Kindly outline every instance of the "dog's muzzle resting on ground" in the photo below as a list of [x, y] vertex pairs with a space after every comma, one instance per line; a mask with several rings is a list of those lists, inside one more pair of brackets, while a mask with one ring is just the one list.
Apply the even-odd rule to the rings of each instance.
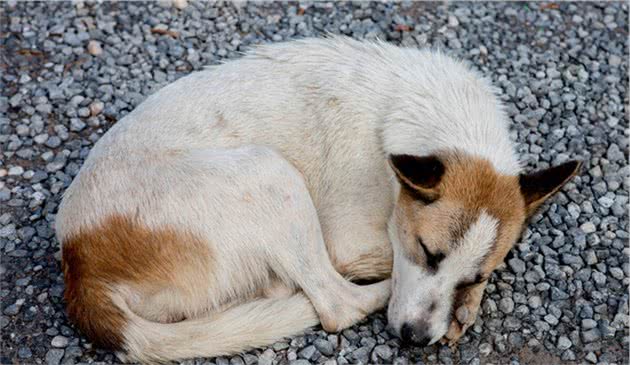
[[[57, 218], [57, 233], [62, 246], [67, 308], [70, 319], [95, 343], [126, 352], [131, 359], [148, 362], [228, 354], [268, 344], [319, 323], [328, 331], [340, 331], [387, 304], [390, 327], [404, 339], [424, 345], [440, 339], [455, 342], [474, 321], [487, 279], [518, 238], [528, 216], [578, 171], [579, 163], [571, 162], [530, 174], [523, 174], [508, 135], [508, 120], [489, 83], [461, 63], [439, 53], [334, 37], [260, 46], [241, 59], [188, 75], [154, 94], [114, 126], [98, 141], [72, 185], [66, 191]], [[351, 283], [359, 280], [376, 282], [365, 287]]]

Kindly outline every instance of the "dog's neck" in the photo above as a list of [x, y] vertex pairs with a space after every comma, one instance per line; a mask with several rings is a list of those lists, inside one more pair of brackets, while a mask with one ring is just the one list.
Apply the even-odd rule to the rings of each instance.
[[[509, 119], [489, 82], [463, 64], [439, 53], [398, 48], [387, 45], [379, 45], [388, 48], [386, 52], [380, 52], [381, 58], [373, 58], [370, 62], [359, 65], [359, 72], [374, 79], [361, 78], [355, 89], [356, 97], [363, 99], [365, 108], [378, 115], [384, 153], [389, 154], [409, 154], [421, 156], [456, 150], [477, 157], [487, 159], [499, 173], [516, 176], [522, 170], [508, 131]], [[389, 85], [389, 89], [376, 91], [372, 85]]]

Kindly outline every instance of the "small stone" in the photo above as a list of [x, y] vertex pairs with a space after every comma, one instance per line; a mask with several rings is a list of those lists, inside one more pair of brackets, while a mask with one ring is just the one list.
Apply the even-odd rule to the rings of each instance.
[[622, 58], [616, 55], [613, 54], [609, 56], [608, 63], [611, 66], [615, 66], [613, 67], [619, 66], [622, 62]]
[[554, 288], [551, 288], [551, 299], [555, 301], [558, 300], [565, 300], [569, 298], [570, 297], [567, 293], [556, 287], [552, 287]]
[[616, 279], [619, 280], [623, 280], [624, 278], [624, 274], [623, 270], [617, 267], [613, 267], [609, 269], [610, 274]]
[[289, 348], [290, 345], [288, 343], [284, 342], [277, 342], [273, 344], [272, 347], [275, 351], [281, 351], [285, 349]]
[[596, 354], [593, 352], [589, 352], [585, 357], [585, 359], [591, 363], [596, 364], [598, 360]]
[[86, 124], [84, 122], [77, 118], [72, 118], [70, 121], [70, 130], [77, 132], [81, 131], [82, 130], [86, 127]]
[[4, 316], [0, 316], [0, 329], [5, 328], [10, 322], [9, 318], [8, 318]]
[[499, 303], [499, 309], [504, 313], [508, 314], [513, 312], [515, 306], [514, 301], [510, 298], [502, 298]]
[[334, 354], [334, 348], [333, 344], [326, 340], [319, 338], [318, 338], [313, 343], [316, 349], [321, 353], [326, 356], [330, 356]]
[[27, 347], [22, 347], [18, 349], [18, 357], [19, 357], [23, 359], [27, 359], [32, 357], [32, 351]]
[[569, 349], [572, 345], [572, 343], [567, 336], [560, 336], [557, 342], [557, 348], [561, 350], [565, 350]]
[[597, 327], [597, 323], [595, 320], [588, 318], [581, 320], [581, 327], [586, 330], [592, 329], [596, 327]]
[[539, 296], [535, 295], [528, 298], [528, 304], [530, 308], [534, 309], [539, 308], [542, 304], [542, 298]]
[[24, 171], [23, 167], [19, 166], [14, 166], [9, 168], [8, 173], [9, 176], [19, 176], [23, 174], [24, 172]]
[[276, 356], [274, 351], [271, 349], [266, 349], [258, 358], [258, 365], [272, 365], [274, 360]]
[[372, 361], [375, 363], [389, 362], [393, 356], [393, 352], [391, 348], [389, 346], [385, 345], [379, 345], [374, 348], [372, 357]]
[[65, 350], [61, 349], [50, 349], [46, 354], [46, 361], [47, 365], [59, 365], [64, 355]]
[[308, 345], [310, 346], [307, 346], [298, 353], [298, 356], [307, 360], [309, 360], [313, 357], [317, 350], [316, 349], [313, 345]]
[[68, 344], [68, 338], [67, 338], [63, 336], [59, 335], [57, 336], [56, 336], [52, 339], [51, 344], [53, 347], [62, 348], [66, 347]]
[[479, 345], [479, 351], [480, 355], [484, 356], [488, 356], [492, 351], [492, 345], [488, 343], [483, 343]]
[[87, 49], [89, 54], [94, 56], [98, 56], [102, 54], [103, 52], [100, 42], [93, 40], [92, 40], [88, 42]]
[[104, 103], [100, 101], [94, 101], [89, 105], [89, 109], [91, 113], [92, 116], [96, 116], [100, 114], [103, 111], [104, 107]]
[[448, 25], [451, 27], [456, 27], [459, 25], [459, 21], [457, 17], [454, 15], [449, 15], [448, 18]]
[[596, 232], [596, 226], [591, 222], [587, 222], [583, 224], [579, 227], [581, 228], [583, 232], [587, 234]]
[[557, 318], [553, 315], [551, 314], [547, 314], [544, 318], [544, 320], [548, 323], [553, 326], [557, 325], [559, 322]]
[[525, 262], [517, 258], [513, 258], [508, 261], [509, 268], [510, 267], [514, 273], [519, 274], [525, 273], [526, 269], [526, 267]]
[[598, 260], [596, 255], [594, 251], [593, 250], [589, 250], [585, 252], [584, 252], [583, 256], [585, 260], [588, 265], [594, 265], [598, 263]]
[[5, 308], [3, 313], [10, 316], [13, 316], [19, 313], [21, 308], [21, 304], [20, 306], [17, 302], [14, 304], [12, 304], [8, 306]]
[[562, 354], [561, 359], [564, 361], [574, 361], [576, 358], [575, 353], [571, 350], [567, 350]]
[[595, 328], [588, 331], [582, 332], [582, 341], [585, 343], [589, 343], [594, 342], [600, 339], [601, 337], [600, 331], [596, 328]]
[[60, 138], [57, 136], [50, 136], [45, 143], [45, 145], [51, 148], [56, 148], [60, 146], [62, 142]]
[[600, 286], [601, 286], [605, 285], [607, 280], [606, 275], [598, 271], [594, 270], [592, 274], [592, 277], [596, 284]]

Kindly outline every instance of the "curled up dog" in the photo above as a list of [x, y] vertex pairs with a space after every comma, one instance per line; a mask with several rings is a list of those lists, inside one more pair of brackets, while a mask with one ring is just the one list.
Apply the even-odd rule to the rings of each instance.
[[[81, 170], [65, 194], [57, 216], [57, 233], [61, 246], [69, 318], [96, 344], [126, 353], [134, 361], [157, 362], [203, 356], [219, 356], [269, 344], [320, 323], [326, 331], [340, 331], [388, 304], [389, 325], [402, 339], [426, 346], [441, 339], [454, 343], [475, 320], [487, 279], [518, 239], [528, 217], [579, 170], [578, 161], [524, 174], [508, 133], [508, 119], [489, 82], [458, 61], [436, 52], [331, 37], [260, 46], [240, 59], [191, 74], [158, 91], [112, 127], [96, 144]], [[355, 281], [371, 281], [370, 285], [356, 285]]]

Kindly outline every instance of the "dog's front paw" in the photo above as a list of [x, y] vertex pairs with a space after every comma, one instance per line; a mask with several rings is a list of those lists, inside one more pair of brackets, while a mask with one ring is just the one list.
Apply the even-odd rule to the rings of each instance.
[[455, 311], [447, 333], [441, 340], [441, 344], [447, 344], [450, 346], [454, 346], [461, 337], [463, 336], [467, 329], [475, 323], [480, 307], [481, 300], [486, 285], [485, 282], [470, 288], [464, 289], [457, 293], [455, 304]]

